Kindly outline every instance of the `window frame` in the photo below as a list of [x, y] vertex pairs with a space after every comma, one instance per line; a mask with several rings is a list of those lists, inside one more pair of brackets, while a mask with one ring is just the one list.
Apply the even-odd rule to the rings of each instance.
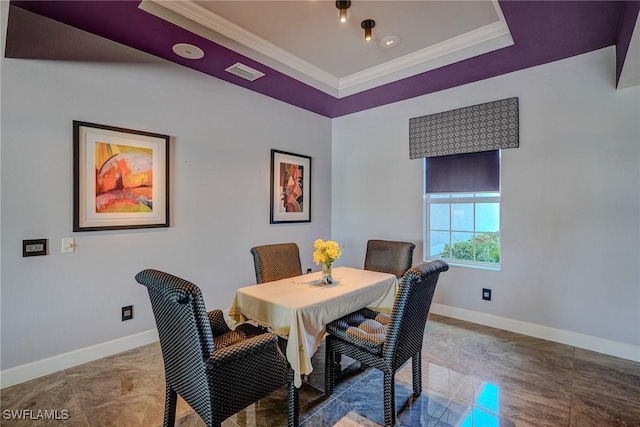
[[[501, 195], [500, 191], [453, 192], [443, 193], [427, 193], [423, 190], [423, 260], [428, 261], [436, 259], [442, 259], [451, 265], [465, 267], [500, 271], [502, 264], [502, 241], [500, 241], [500, 262], [496, 263], [440, 257], [430, 255], [430, 208], [432, 204], [452, 204], [453, 199], [457, 203], [470, 203], [474, 204], [474, 215], [475, 217], [475, 205], [480, 202], [487, 203], [498, 203], [499, 207], [499, 211], [498, 234], [502, 237], [501, 226], [502, 210]], [[473, 194], [473, 197], [451, 197], [456, 194]], [[449, 197], [435, 198], [431, 198], [430, 195], [452, 195]], [[479, 194], [498, 194], [495, 196], [476, 196]], [[475, 227], [475, 219], [474, 217], [473, 235], [477, 234]], [[452, 232], [450, 219], [448, 232]]]

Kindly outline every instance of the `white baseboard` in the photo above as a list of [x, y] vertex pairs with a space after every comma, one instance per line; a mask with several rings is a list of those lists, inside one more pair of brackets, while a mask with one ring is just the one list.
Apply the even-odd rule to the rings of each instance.
[[640, 346], [636, 346], [573, 332], [487, 314], [434, 303], [432, 303], [430, 312], [440, 315], [467, 321], [530, 336], [560, 343], [622, 358], [640, 362]]
[[[636, 346], [577, 333], [516, 320], [434, 303], [430, 306], [432, 313], [539, 338], [577, 347], [634, 361], [640, 362], [640, 346]], [[0, 371], [0, 388], [4, 388], [40, 377], [52, 373], [158, 341], [158, 333], [156, 329], [147, 331], [37, 361]]]
[[159, 340], [157, 329], [153, 329], [147, 331], [88, 347], [80, 349], [59, 355], [0, 371], [0, 388], [4, 388], [85, 363], [151, 343], [155, 342]]

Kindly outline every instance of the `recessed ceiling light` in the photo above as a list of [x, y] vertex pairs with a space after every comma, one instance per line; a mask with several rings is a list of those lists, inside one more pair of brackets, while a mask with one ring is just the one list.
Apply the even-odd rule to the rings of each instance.
[[385, 37], [380, 41], [380, 45], [385, 48], [392, 48], [398, 46], [402, 41], [400, 37], [395, 35], [392, 35]]
[[185, 43], [178, 43], [173, 46], [173, 51], [178, 55], [184, 58], [189, 59], [200, 59], [204, 57], [204, 53], [203, 50], [193, 45]]

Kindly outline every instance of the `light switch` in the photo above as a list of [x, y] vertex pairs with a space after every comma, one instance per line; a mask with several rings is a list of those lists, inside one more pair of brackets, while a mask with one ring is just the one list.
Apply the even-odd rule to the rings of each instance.
[[62, 253], [73, 253], [75, 250], [75, 239], [73, 238], [63, 238], [62, 241]]

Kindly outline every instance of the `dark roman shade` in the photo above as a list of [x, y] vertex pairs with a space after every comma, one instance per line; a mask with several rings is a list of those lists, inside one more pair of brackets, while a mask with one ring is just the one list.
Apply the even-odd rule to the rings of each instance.
[[517, 148], [519, 144], [519, 103], [516, 97], [501, 100], [410, 119], [409, 124], [409, 146], [411, 159], [425, 158], [489, 151], [508, 148]]
[[425, 176], [425, 193], [433, 193], [474, 192], [500, 192], [500, 153], [498, 149], [493, 151], [427, 158]]

